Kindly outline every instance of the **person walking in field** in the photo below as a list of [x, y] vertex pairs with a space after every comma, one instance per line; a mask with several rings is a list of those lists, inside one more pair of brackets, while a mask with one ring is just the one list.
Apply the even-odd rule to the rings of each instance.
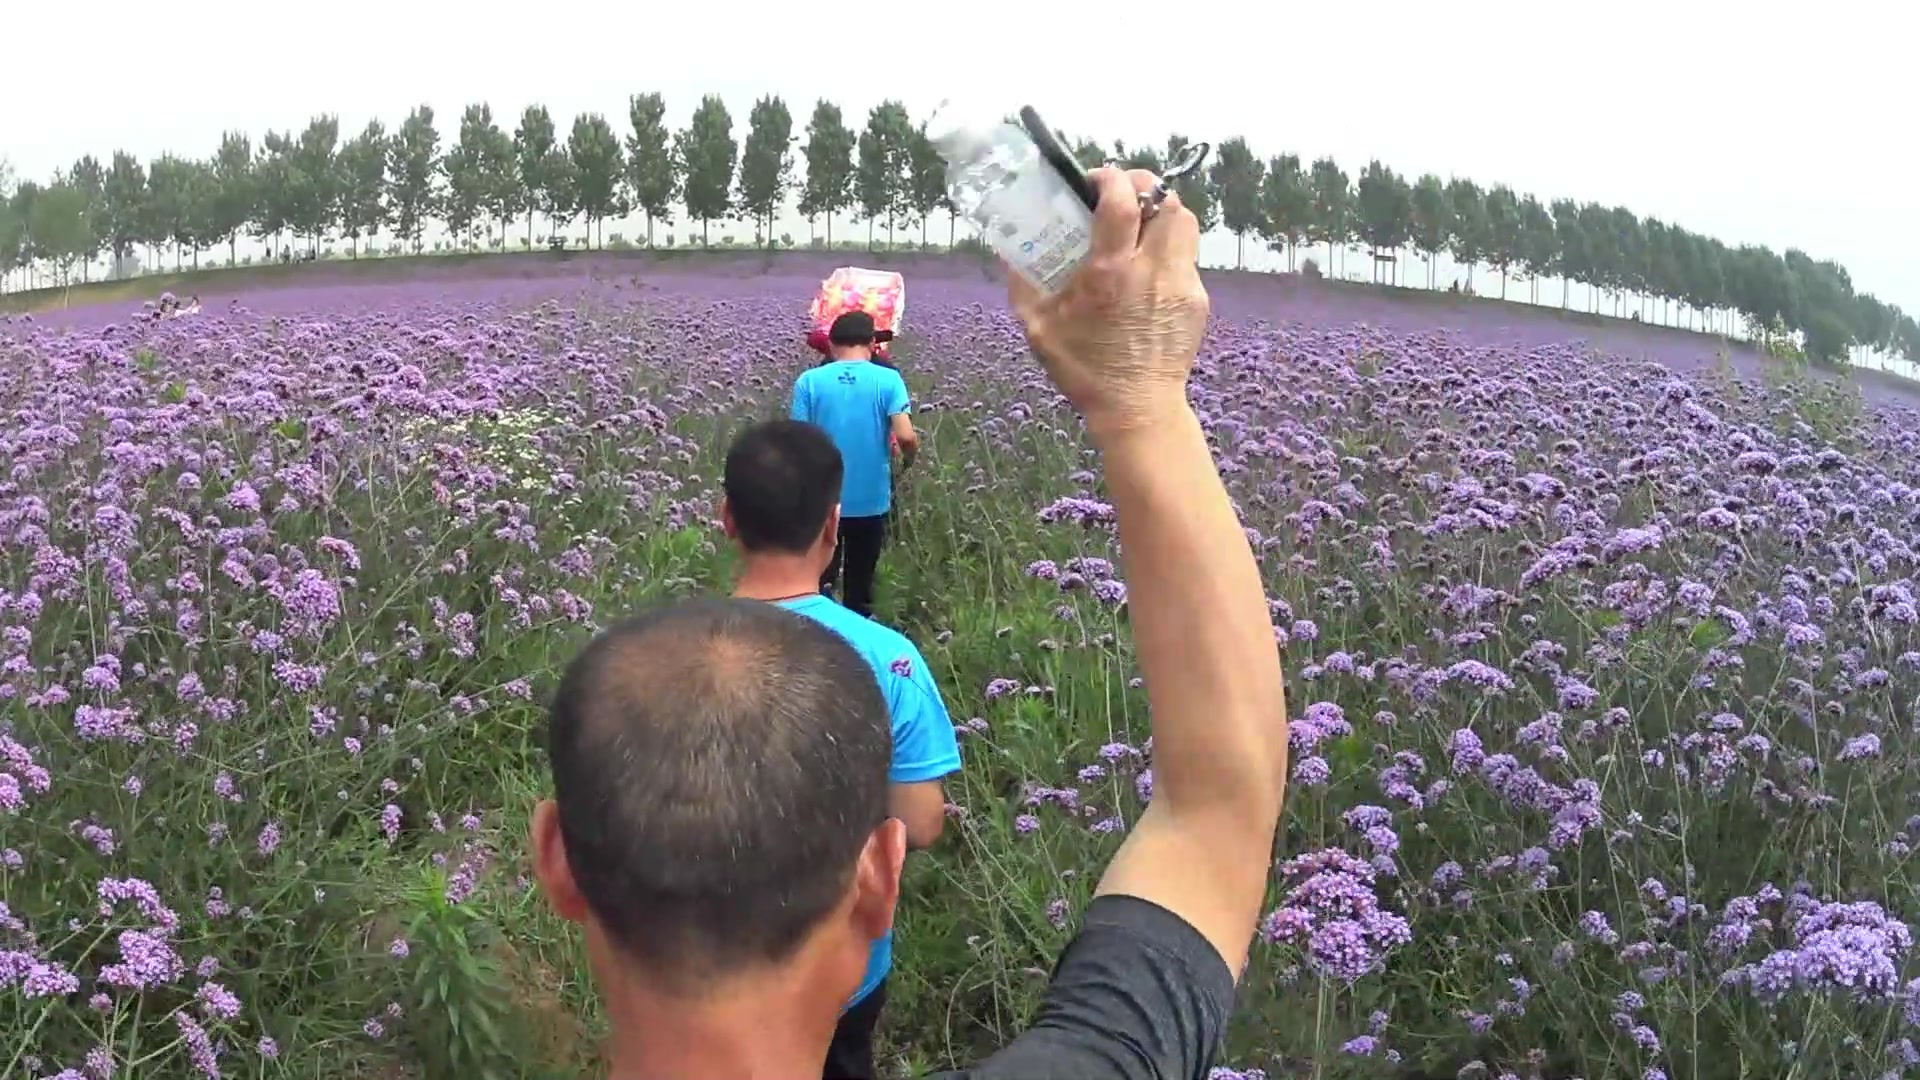
[[890, 517], [893, 490], [891, 460], [896, 446], [903, 469], [911, 466], [920, 443], [909, 416], [909, 395], [899, 371], [874, 363], [875, 326], [872, 316], [860, 310], [838, 316], [829, 328], [830, 362], [800, 374], [791, 392], [790, 418], [824, 428], [838, 449], [844, 466], [836, 548], [819, 581], [822, 592], [832, 596], [845, 573], [840, 598], [847, 608], [863, 616], [872, 616], [874, 580]]
[[[550, 707], [549, 749], [555, 794], [536, 808], [530, 838], [536, 879], [558, 913], [584, 926], [587, 951], [611, 1034], [610, 1074], [618, 1080], [811, 1080], [820, 1075], [846, 1002], [866, 980], [873, 945], [891, 929], [910, 832], [892, 804], [893, 716], [871, 666], [848, 639], [821, 622], [775, 604], [730, 597], [658, 607], [605, 631], [571, 662]], [[1173, 196], [1145, 223], [1135, 194], [1156, 188], [1152, 174], [1099, 169], [1089, 256], [1058, 296], [1044, 297], [1019, 280], [1010, 287], [1031, 346], [1099, 449], [1128, 572], [1130, 627], [1151, 711], [1152, 797], [1107, 868], [1056, 964], [1031, 1028], [949, 1080], [1202, 1080], [1215, 1061], [1266, 893], [1285, 782], [1288, 732], [1280, 666], [1260, 574], [1185, 390], [1209, 307], [1197, 270], [1198, 222]]]
[[[841, 456], [826, 432], [812, 425], [783, 419], [753, 425], [736, 438], [724, 462], [722, 523], [740, 558], [734, 597], [766, 601], [824, 624], [851, 644], [873, 671], [886, 703], [892, 731], [887, 814], [902, 824], [908, 850], [928, 849], [940, 836], [945, 818], [944, 778], [962, 767], [953, 726], [928, 664], [907, 637], [826, 598], [818, 590], [818, 581], [836, 546], [842, 467]], [[873, 1040], [892, 963], [891, 931], [873, 942], [865, 975], [846, 1005], [827, 1052], [824, 1080], [871, 1080], [875, 1076]]]

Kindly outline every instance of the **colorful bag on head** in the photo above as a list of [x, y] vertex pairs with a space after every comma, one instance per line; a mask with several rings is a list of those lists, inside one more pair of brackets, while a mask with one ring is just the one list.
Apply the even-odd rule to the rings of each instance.
[[851, 311], [866, 311], [874, 320], [877, 342], [884, 343], [897, 335], [902, 326], [905, 306], [904, 277], [898, 273], [843, 266], [823, 281], [809, 311], [809, 343], [823, 351], [828, 329], [838, 316]]

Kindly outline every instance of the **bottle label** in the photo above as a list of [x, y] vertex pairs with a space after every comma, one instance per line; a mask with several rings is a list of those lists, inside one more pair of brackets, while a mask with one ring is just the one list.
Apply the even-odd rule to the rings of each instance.
[[1091, 214], [1066, 185], [1042, 167], [1028, 172], [1001, 194], [1008, 204], [995, 229], [994, 246], [1013, 268], [1050, 293], [1059, 293], [1090, 252]]

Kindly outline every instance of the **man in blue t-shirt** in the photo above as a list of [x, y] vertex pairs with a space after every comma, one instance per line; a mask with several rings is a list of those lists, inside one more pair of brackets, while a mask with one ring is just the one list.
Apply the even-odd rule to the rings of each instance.
[[909, 416], [909, 396], [899, 371], [874, 362], [875, 325], [871, 316], [861, 310], [839, 315], [829, 329], [830, 362], [804, 372], [793, 385], [790, 419], [814, 424], [827, 431], [844, 465], [835, 548], [818, 584], [822, 592], [832, 594], [844, 568], [845, 581], [842, 596], [846, 607], [864, 617], [872, 614], [874, 576], [885, 539], [892, 494], [891, 449], [897, 445], [903, 469], [912, 464], [920, 443]]
[[[735, 439], [724, 464], [722, 519], [727, 533], [737, 546], [739, 569], [734, 596], [773, 602], [827, 626], [849, 642], [872, 669], [890, 711], [892, 744], [889, 813], [905, 825], [908, 849], [925, 849], [940, 837], [945, 815], [944, 777], [961, 768], [954, 729], [928, 665], [912, 643], [900, 633], [840, 605], [818, 592], [818, 583], [842, 533], [837, 506], [843, 486], [841, 454], [819, 427], [792, 421], [770, 421], [752, 426]], [[874, 1074], [872, 1041], [892, 960], [890, 932], [874, 942], [864, 979], [844, 1010], [826, 1060], [825, 1080], [869, 1080]]]

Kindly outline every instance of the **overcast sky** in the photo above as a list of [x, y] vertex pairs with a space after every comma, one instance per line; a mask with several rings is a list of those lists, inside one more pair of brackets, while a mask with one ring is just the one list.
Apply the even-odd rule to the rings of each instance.
[[622, 132], [630, 93], [662, 90], [677, 128], [703, 92], [725, 96], [741, 136], [752, 99], [769, 91], [786, 97], [800, 127], [818, 96], [839, 102], [856, 124], [881, 97], [898, 97], [919, 117], [946, 96], [998, 111], [1029, 102], [1072, 135], [1160, 144], [1173, 129], [1206, 140], [1244, 134], [1259, 154], [1333, 155], [1353, 176], [1374, 156], [1411, 177], [1429, 171], [1512, 185], [1518, 192], [1618, 204], [1734, 243], [1760, 242], [1842, 262], [1859, 288], [1920, 313], [1920, 80], [1915, 77], [1920, 18], [1913, 4], [1843, 1], [1765, 8], [1718, 2], [1513, 3], [1171, 4], [593, 3], [571, 0], [493, 6], [428, 0], [345, 0], [293, 5], [218, 0], [162, 5], [95, 0], [84, 13], [23, 1], [6, 5], [6, 75], [0, 87], [0, 150], [23, 176], [42, 176], [86, 153], [211, 154], [223, 130], [301, 127], [314, 113], [338, 113], [344, 136], [377, 115], [393, 128], [417, 102], [434, 106], [444, 143], [466, 102], [487, 100], [509, 131], [524, 104], [546, 103], [563, 132], [577, 111], [602, 111]]

